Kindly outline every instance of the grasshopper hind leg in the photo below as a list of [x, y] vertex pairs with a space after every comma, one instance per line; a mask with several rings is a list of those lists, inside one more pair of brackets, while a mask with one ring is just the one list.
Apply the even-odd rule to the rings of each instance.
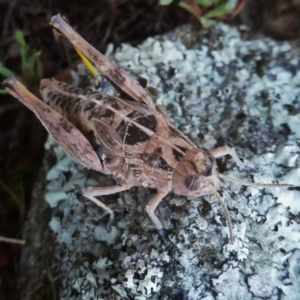
[[130, 187], [126, 185], [115, 185], [117, 186], [101, 187], [88, 187], [83, 189], [83, 196], [87, 198], [98, 206], [100, 207], [109, 214], [109, 221], [107, 225], [108, 228], [110, 228], [112, 223], [114, 219], [114, 213], [112, 209], [95, 197], [100, 196], [101, 196], [113, 194], [123, 191], [128, 190]]

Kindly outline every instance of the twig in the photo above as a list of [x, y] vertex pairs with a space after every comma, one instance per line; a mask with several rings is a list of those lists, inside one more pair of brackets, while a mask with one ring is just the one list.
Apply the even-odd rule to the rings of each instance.
[[16, 244], [23, 245], [25, 244], [25, 240], [15, 239], [13, 238], [9, 238], [0, 236], [0, 242], [3, 242]]

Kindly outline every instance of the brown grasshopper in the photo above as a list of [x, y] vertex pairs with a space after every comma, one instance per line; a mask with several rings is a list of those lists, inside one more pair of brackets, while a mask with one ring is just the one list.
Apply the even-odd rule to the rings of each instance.
[[128, 96], [128, 100], [109, 96], [98, 92], [73, 87], [53, 79], [42, 79], [40, 85], [40, 91], [44, 102], [35, 97], [14, 77], [8, 78], [5, 82], [6, 89], [34, 112], [65, 152], [78, 162], [86, 167], [114, 177], [119, 184], [107, 187], [88, 187], [83, 190], [83, 195], [101, 207], [109, 213], [111, 222], [114, 217], [113, 211], [94, 197], [112, 194], [127, 190], [135, 186], [142, 186], [152, 188], [157, 190], [156, 194], [151, 198], [146, 206], [147, 213], [162, 236], [162, 224], [154, 213], [157, 206], [166, 195], [173, 190], [175, 194], [192, 197], [198, 197], [214, 193], [225, 212], [229, 228], [230, 238], [233, 242], [232, 225], [228, 210], [217, 190], [220, 188], [220, 178], [231, 181], [237, 181], [242, 184], [265, 187], [274, 186], [290, 187], [290, 184], [259, 184], [246, 182], [226, 177], [217, 171], [216, 158], [229, 154], [240, 168], [247, 169], [231, 147], [225, 146], [207, 151], [200, 149], [172, 124], [163, 109], [157, 108], [148, 93], [127, 73], [85, 41], [61, 16], [57, 15], [52, 18], [51, 25], [64, 36], [87, 58], [92, 62], [98, 71]]

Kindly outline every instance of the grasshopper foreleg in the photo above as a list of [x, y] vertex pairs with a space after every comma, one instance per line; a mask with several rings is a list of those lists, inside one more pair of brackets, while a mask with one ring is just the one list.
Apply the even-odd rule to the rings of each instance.
[[149, 216], [151, 220], [156, 227], [160, 236], [165, 243], [166, 241], [164, 234], [162, 225], [160, 221], [154, 213], [155, 210], [159, 204], [167, 194], [168, 192], [163, 191], [163, 192], [158, 191], [149, 201], [146, 206], [145, 209]]
[[234, 149], [225, 145], [225, 146], [215, 148], [209, 151], [215, 158], [218, 158], [226, 155], [230, 155], [233, 159], [240, 169], [250, 172], [257, 172], [256, 170], [251, 167], [250, 167], [243, 163], [237, 155]]

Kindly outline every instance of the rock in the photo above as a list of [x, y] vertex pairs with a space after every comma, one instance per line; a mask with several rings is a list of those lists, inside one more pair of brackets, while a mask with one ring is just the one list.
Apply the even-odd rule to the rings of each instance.
[[[67, 157], [49, 137], [43, 172], [34, 192], [32, 204], [23, 236], [26, 241], [21, 260], [21, 281], [22, 298], [31, 293], [58, 295], [59, 299], [241, 299], [265, 298], [300, 299], [299, 274], [291, 264], [298, 268], [300, 246], [299, 189], [246, 187], [226, 182], [222, 187], [222, 194], [230, 213], [233, 223], [234, 243], [230, 245], [224, 212], [213, 195], [195, 199], [169, 194], [159, 206], [156, 212], [166, 230], [167, 245], [162, 242], [143, 208], [154, 191], [144, 188], [134, 188], [126, 192], [100, 198], [109, 206], [115, 210], [116, 217], [111, 229], [107, 229], [108, 216], [101, 209], [81, 195], [82, 186], [107, 186], [113, 184], [112, 178], [83, 168]], [[228, 143], [234, 146], [239, 156], [244, 158], [245, 163], [259, 172], [253, 174], [239, 170], [231, 158], [219, 160], [219, 169], [223, 174], [245, 180], [265, 183], [281, 182], [299, 185], [300, 122], [299, 113], [300, 78], [299, 57], [295, 56], [287, 43], [274, 41], [266, 36], [251, 40], [246, 27], [237, 28], [218, 23], [208, 32], [185, 26], [165, 36], [148, 39], [137, 48], [125, 44], [114, 53], [110, 47], [108, 53], [118, 64], [146, 82], [151, 91], [157, 91], [156, 103], [165, 106], [173, 122], [201, 148], [208, 149]]]

